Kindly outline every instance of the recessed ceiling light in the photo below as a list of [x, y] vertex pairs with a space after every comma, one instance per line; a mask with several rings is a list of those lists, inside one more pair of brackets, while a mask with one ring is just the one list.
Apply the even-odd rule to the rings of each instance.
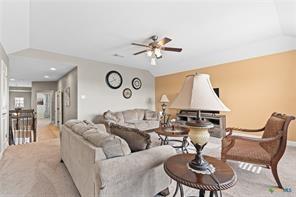
[[13, 78], [11, 78], [10, 81], [15, 81], [15, 79]]
[[52, 67], [49, 69], [52, 71], [56, 71], [56, 68]]
[[49, 78], [49, 76], [47, 75], [45, 75], [44, 78]]
[[124, 56], [116, 53], [114, 54], [113, 55], [113, 56], [121, 58], [124, 58]]

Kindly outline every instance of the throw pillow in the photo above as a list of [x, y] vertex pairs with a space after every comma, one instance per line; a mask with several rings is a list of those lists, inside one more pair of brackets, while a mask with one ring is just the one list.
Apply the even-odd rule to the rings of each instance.
[[150, 148], [151, 142], [150, 135], [136, 128], [132, 128], [121, 126], [122, 125], [111, 124], [110, 127], [110, 132], [113, 134], [118, 136], [126, 141], [130, 148], [132, 152], [135, 152], [143, 150]]

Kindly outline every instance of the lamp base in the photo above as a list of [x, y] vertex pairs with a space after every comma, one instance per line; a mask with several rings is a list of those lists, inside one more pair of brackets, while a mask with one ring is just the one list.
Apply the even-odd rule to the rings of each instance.
[[207, 161], [203, 159], [200, 161], [202, 161], [201, 163], [197, 162], [195, 159], [189, 162], [189, 167], [195, 170], [200, 171], [208, 171], [208, 168], [210, 171], [210, 166], [208, 162]]
[[206, 174], [210, 174], [214, 172], [215, 170], [215, 168], [204, 159], [202, 155], [202, 150], [206, 144], [205, 144], [201, 146], [197, 144], [192, 144], [195, 146], [196, 150], [196, 154], [194, 159], [188, 163], [188, 168], [197, 173]]
[[211, 165], [203, 158], [202, 153], [203, 148], [205, 147], [210, 137], [210, 135], [208, 131], [208, 129], [213, 127], [212, 123], [196, 118], [198, 119], [194, 122], [191, 122], [186, 125], [190, 126], [190, 130], [189, 135], [190, 138], [192, 143], [196, 149], [196, 154], [194, 159], [188, 163], [188, 167], [194, 171], [205, 174], [211, 174], [213, 170], [213, 166]]

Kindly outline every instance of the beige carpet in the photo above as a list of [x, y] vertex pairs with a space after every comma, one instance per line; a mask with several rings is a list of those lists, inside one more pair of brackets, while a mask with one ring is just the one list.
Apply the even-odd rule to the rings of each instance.
[[[69, 174], [64, 165], [60, 163], [59, 144], [59, 139], [52, 139], [30, 144], [20, 145], [9, 147], [6, 151], [3, 158], [0, 162], [0, 196], [17, 197], [22, 196], [31, 197], [44, 197], [67, 196], [71, 197], [80, 196], [73, 183]], [[269, 170], [263, 168], [257, 175], [258, 166], [248, 166], [250, 165], [231, 162], [230, 164], [238, 174], [238, 183], [232, 188], [223, 192], [224, 197], [254, 196], [258, 197], [279, 196], [296, 196], [296, 148], [289, 147], [284, 157], [280, 163], [279, 173], [284, 186], [292, 188], [292, 193], [286, 193], [275, 191], [272, 194], [269, 190], [270, 186], [275, 186], [275, 182]], [[211, 143], [208, 144], [205, 152], [214, 156], [219, 156], [219, 145], [217, 139], [212, 139]], [[185, 188], [186, 196], [198, 195], [196, 190]], [[173, 193], [175, 184], [174, 182], [170, 187], [171, 194]], [[256, 167], [255, 173], [251, 171]], [[246, 169], [241, 169], [240, 166]]]
[[55, 138], [59, 137], [59, 133], [58, 128], [51, 124], [49, 119], [38, 119], [37, 122], [37, 141], [42, 141], [51, 139], [55, 139]]

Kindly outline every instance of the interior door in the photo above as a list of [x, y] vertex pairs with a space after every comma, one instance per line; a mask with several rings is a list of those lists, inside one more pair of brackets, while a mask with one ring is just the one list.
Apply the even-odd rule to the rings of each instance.
[[1, 153], [8, 145], [8, 131], [9, 125], [8, 127], [9, 109], [9, 103], [8, 80], [8, 70], [7, 65], [3, 62], [5, 61], [1, 60], [0, 71], [0, 120], [1, 118], [0, 125], [0, 143]]
[[55, 124], [59, 127], [61, 127], [63, 123], [63, 101], [62, 92], [60, 91], [56, 91], [55, 96]]

